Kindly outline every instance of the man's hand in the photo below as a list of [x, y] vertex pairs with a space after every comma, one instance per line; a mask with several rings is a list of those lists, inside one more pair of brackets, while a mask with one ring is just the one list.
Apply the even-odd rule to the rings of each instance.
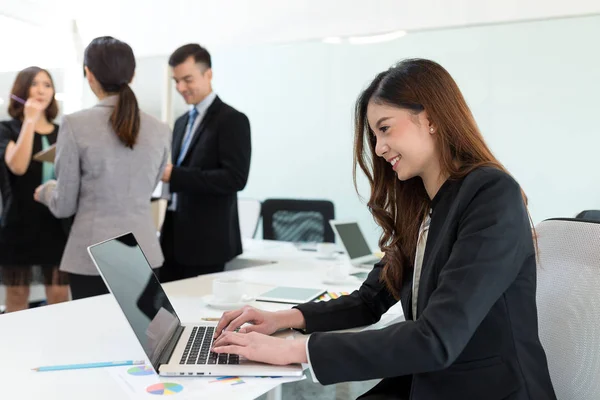
[[171, 178], [172, 168], [173, 170], [173, 165], [171, 164], [167, 164], [163, 173], [162, 179], [161, 180], [165, 183], [169, 183]]

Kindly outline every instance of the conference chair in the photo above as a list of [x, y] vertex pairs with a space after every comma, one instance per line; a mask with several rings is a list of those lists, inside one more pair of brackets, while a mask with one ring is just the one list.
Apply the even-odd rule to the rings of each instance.
[[333, 202], [326, 200], [275, 199], [268, 199], [263, 202], [262, 208], [263, 222], [263, 238], [266, 239], [293, 242], [314, 242], [319, 243], [323, 242], [334, 243], [335, 239], [334, 233], [328, 221], [335, 218]]
[[242, 198], [238, 198], [238, 210], [240, 229], [242, 238], [252, 238], [255, 236], [261, 216], [261, 203], [258, 199]]
[[551, 378], [559, 400], [600, 400], [600, 222], [575, 219], [550, 219], [542, 222], [536, 226], [538, 244], [537, 297], [539, 328], [540, 339], [547, 354]]
[[600, 210], [585, 210], [581, 212], [575, 217], [578, 219], [582, 219], [600, 221]]

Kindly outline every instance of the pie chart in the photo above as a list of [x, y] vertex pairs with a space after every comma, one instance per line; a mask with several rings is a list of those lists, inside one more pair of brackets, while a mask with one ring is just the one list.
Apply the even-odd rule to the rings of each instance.
[[183, 386], [179, 384], [173, 383], [163, 382], [165, 383], [160, 383], [149, 386], [146, 390], [149, 393], [155, 395], [173, 395], [178, 393], [183, 390]]
[[155, 374], [152, 368], [148, 366], [140, 366], [136, 367], [128, 368], [127, 373], [134, 376], [142, 376]]

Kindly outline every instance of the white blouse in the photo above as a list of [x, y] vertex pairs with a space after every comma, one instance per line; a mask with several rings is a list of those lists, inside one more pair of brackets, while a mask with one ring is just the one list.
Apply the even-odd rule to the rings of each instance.
[[417, 320], [417, 304], [419, 284], [420, 280], [423, 261], [430, 223], [431, 221], [431, 214], [432, 210], [430, 209], [423, 222], [421, 225], [418, 236], [414, 266], [413, 282], [412, 287], [412, 299], [411, 303], [413, 320]]

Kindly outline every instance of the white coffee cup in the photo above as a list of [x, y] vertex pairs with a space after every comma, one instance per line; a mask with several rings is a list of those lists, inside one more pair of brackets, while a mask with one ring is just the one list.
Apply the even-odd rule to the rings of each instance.
[[328, 280], [333, 281], [344, 281], [348, 279], [348, 270], [344, 265], [340, 263], [341, 264], [337, 264], [330, 267], [326, 270], [326, 276]]
[[317, 252], [319, 257], [326, 258], [333, 258], [336, 256], [337, 248], [335, 244], [333, 243], [318, 243], [317, 246]]
[[233, 303], [241, 300], [245, 293], [245, 285], [243, 281], [237, 278], [217, 278], [213, 280], [212, 286], [213, 296], [215, 301], [224, 303], [227, 302]]

